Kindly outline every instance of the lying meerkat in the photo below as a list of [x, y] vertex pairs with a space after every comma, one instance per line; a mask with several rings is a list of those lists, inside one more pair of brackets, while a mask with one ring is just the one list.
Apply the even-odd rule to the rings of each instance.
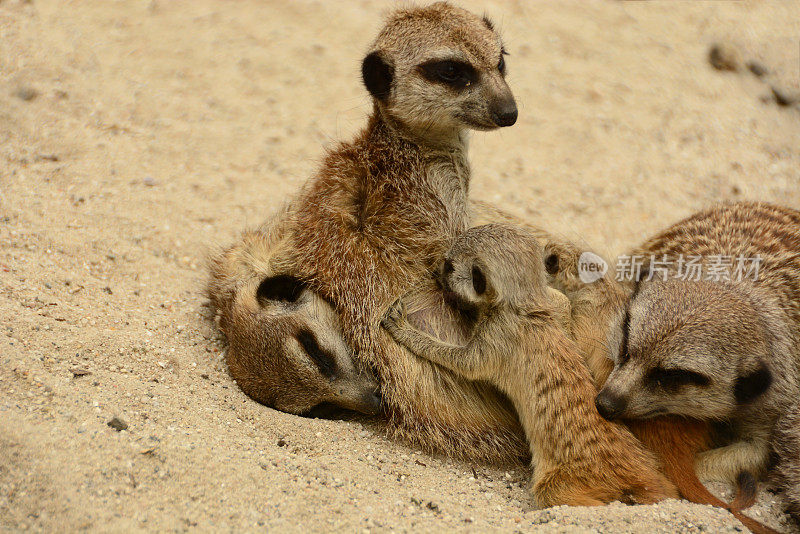
[[[358, 364], [378, 377], [392, 433], [427, 449], [489, 462], [515, 462], [528, 453], [511, 403], [491, 387], [473, 383], [407, 353], [380, 329], [380, 317], [397, 297], [426, 282], [435, 263], [447, 249], [450, 239], [468, 227], [469, 217], [467, 201], [470, 173], [467, 157], [467, 130], [489, 130], [513, 124], [518, 116], [514, 98], [505, 81], [504, 48], [490, 21], [440, 1], [427, 7], [402, 9], [391, 14], [362, 64], [362, 77], [375, 105], [367, 126], [355, 139], [330, 150], [321, 167], [290, 204], [286, 229], [289, 245], [273, 258], [276, 272], [293, 274], [337, 310], [347, 345], [354, 351]], [[264, 389], [293, 381], [293, 362], [286, 365], [267, 363], [273, 375], [261, 377]], [[262, 332], [261, 346], [286, 346], [292, 333], [280, 328]], [[307, 384], [294, 382], [290, 387], [302, 394]]]
[[667, 413], [707, 421], [714, 426], [715, 448], [699, 453], [695, 469], [702, 480], [733, 481], [742, 472], [763, 474], [768, 462], [774, 424], [800, 393], [798, 378], [800, 324], [800, 211], [759, 203], [738, 203], [716, 206], [693, 215], [646, 242], [633, 254], [656, 258], [643, 269], [653, 274], [668, 261], [676, 262], [694, 255], [703, 257], [705, 267], [717, 263], [716, 258], [760, 258], [758, 276], [726, 281], [675, 279], [675, 270], [667, 271], [670, 279], [637, 282], [625, 308], [617, 316], [610, 338], [611, 353], [615, 358], [615, 367], [597, 398], [597, 407], [606, 418], [644, 419]]
[[[549, 240], [544, 247], [544, 260], [549, 285], [563, 291], [570, 301], [572, 326], [576, 341], [585, 357], [598, 389], [602, 387], [614, 366], [608, 350], [607, 339], [614, 319], [626, 303], [628, 294], [624, 287], [611, 276], [606, 275], [592, 282], [584, 282], [579, 275], [579, 262], [584, 250], [565, 240]], [[633, 433], [660, 461], [662, 470], [675, 485], [681, 497], [695, 503], [710, 504], [728, 510], [753, 532], [774, 532], [739, 512], [754, 503], [757, 496], [757, 482], [751, 473], [741, 473], [737, 479], [737, 490], [735, 500], [729, 504], [716, 497], [700, 481], [695, 470], [694, 462], [698, 454], [712, 447], [712, 431], [709, 422], [671, 416], [662, 416], [644, 420], [629, 420], [624, 422]]]
[[[230, 372], [242, 390], [253, 399], [286, 412], [308, 415], [318, 414], [328, 404], [368, 414], [377, 414], [380, 410], [377, 381], [371, 374], [360, 371], [349, 348], [342, 338], [340, 321], [333, 308], [296, 277], [275, 271], [274, 258], [287, 244], [284, 211], [277, 213], [257, 230], [246, 232], [238, 244], [215, 257], [211, 265], [212, 276], [208, 292], [217, 313], [219, 327], [228, 340], [226, 359]], [[277, 374], [282, 375], [281, 381], [266, 379]], [[302, 391], [296, 384], [303, 384]]]
[[533, 493], [539, 506], [566, 505], [598, 505], [617, 500], [650, 503], [678, 495], [674, 487], [659, 471], [657, 461], [624, 426], [610, 423], [599, 416], [594, 405], [596, 391], [582, 355], [563, 327], [569, 316], [568, 301], [564, 295], [546, 285], [540, 244], [537, 239], [511, 225], [486, 225], [470, 229], [456, 240], [441, 266], [440, 281], [447, 300], [473, 322], [472, 332], [465, 346], [448, 344], [417, 329], [407, 321], [401, 305], [392, 306], [382, 324], [397, 341], [419, 356], [451, 370], [470, 380], [491, 382], [508, 395], [516, 407], [530, 445], [534, 472]]

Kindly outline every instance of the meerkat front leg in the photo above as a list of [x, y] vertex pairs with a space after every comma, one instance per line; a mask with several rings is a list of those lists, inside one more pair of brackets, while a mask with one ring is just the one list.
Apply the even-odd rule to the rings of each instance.
[[698, 454], [695, 461], [695, 468], [699, 479], [703, 481], [720, 481], [728, 483], [734, 483], [741, 472], [749, 472], [757, 476], [764, 472], [769, 461], [770, 449], [769, 441], [759, 436], [752, 439], [740, 441], [724, 446], [704, 451]]
[[389, 308], [382, 321], [382, 325], [396, 341], [417, 356], [423, 358], [448, 369], [470, 380], [477, 380], [483, 378], [486, 363], [481, 356], [480, 343], [478, 336], [473, 336], [465, 347], [445, 343], [419, 330], [408, 322], [403, 303], [399, 300]]

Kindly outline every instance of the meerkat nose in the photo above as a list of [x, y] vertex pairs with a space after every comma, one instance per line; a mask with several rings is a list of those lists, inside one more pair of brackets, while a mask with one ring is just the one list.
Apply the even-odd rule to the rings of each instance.
[[624, 410], [626, 405], [626, 400], [605, 390], [603, 390], [596, 396], [595, 404], [599, 414], [604, 418], [610, 421], [618, 417]]
[[382, 398], [380, 392], [376, 390], [376, 392], [365, 394], [363, 400], [363, 413], [370, 415], [374, 415], [380, 413], [381, 409], [381, 404]]
[[497, 126], [504, 127], [513, 125], [516, 121], [518, 116], [518, 110], [515, 102], [513, 98], [499, 100], [491, 107], [490, 112], [491, 117]]

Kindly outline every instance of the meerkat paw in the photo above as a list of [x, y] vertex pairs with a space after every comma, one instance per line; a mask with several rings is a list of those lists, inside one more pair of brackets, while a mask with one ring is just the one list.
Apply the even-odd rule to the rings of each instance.
[[397, 299], [388, 309], [382, 318], [381, 325], [391, 332], [401, 325], [401, 323], [406, 321], [407, 317], [405, 305], [401, 299]]
[[740, 473], [747, 472], [759, 477], [766, 469], [770, 451], [769, 446], [763, 442], [740, 441], [732, 444], [702, 452], [697, 455], [695, 462], [695, 469], [698, 477], [702, 482], [717, 481], [735, 484]]
[[532, 492], [538, 506], [543, 508], [560, 505], [579, 506], [599, 506], [607, 504], [602, 499], [598, 498], [594, 489], [588, 487], [583, 481], [559, 468], [554, 468], [545, 473], [542, 477], [535, 482], [532, 488]]

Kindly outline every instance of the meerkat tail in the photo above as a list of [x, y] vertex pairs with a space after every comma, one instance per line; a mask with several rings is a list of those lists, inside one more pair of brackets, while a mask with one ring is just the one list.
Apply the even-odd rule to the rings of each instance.
[[730, 505], [712, 494], [698, 478], [694, 468], [694, 460], [697, 453], [710, 447], [711, 443], [708, 423], [701, 421], [671, 417], [662, 417], [653, 419], [627, 422], [636, 437], [660, 458], [665, 474], [675, 485], [683, 498], [694, 503], [707, 504], [728, 510], [732, 515], [755, 534], [765, 533], [776, 533], [777, 531], [742, 514], [740, 510], [753, 504], [757, 491], [757, 484], [752, 474], [744, 472], [740, 474], [737, 480], [737, 494]]
[[748, 508], [754, 505], [757, 499], [758, 487], [758, 483], [754, 474], [747, 471], [743, 471], [737, 476], [736, 493], [733, 500], [730, 504], [730, 509], [740, 511]]

